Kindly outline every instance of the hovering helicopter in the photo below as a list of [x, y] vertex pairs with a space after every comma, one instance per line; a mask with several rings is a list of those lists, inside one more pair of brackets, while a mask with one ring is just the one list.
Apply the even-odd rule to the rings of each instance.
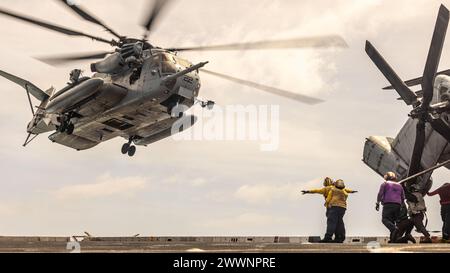
[[[201, 87], [199, 75], [200, 71], [214, 76], [308, 104], [319, 104], [323, 100], [244, 80], [208, 70], [199, 70], [209, 62], [202, 62], [194, 65], [189, 61], [179, 56], [178, 52], [193, 51], [226, 50], [277, 49], [315, 47], [346, 47], [345, 41], [338, 36], [309, 37], [296, 39], [208, 46], [163, 48], [157, 47], [149, 43], [148, 38], [158, 17], [169, 1], [161, 0], [155, 1], [151, 12], [144, 24], [145, 32], [142, 39], [131, 38], [120, 35], [79, 5], [75, 4], [71, 1], [60, 0], [60, 2], [83, 19], [100, 26], [116, 38], [109, 40], [46, 22], [0, 8], [0, 14], [51, 30], [71, 36], [87, 37], [95, 41], [105, 43], [115, 48], [111, 51], [43, 58], [39, 59], [50, 64], [55, 64], [73, 61], [103, 59], [91, 64], [92, 77], [83, 77], [79, 68], [70, 72], [70, 83], [59, 91], [49, 89], [45, 91], [28, 81], [0, 70], [0, 75], [18, 84], [26, 90], [33, 117], [27, 128], [28, 136], [23, 146], [27, 146], [39, 134], [56, 131], [48, 137], [53, 142], [79, 150], [89, 149], [103, 142], [119, 136], [129, 140], [122, 146], [121, 153], [133, 156], [136, 151], [136, 144], [145, 146], [165, 138], [173, 134], [172, 125], [180, 119], [188, 119], [190, 125], [181, 127], [179, 131], [186, 129], [195, 123], [196, 118], [192, 116], [185, 116], [178, 106], [183, 105], [188, 108], [197, 103], [210, 109], [214, 106], [214, 101], [201, 101], [197, 98]], [[40, 103], [35, 112], [30, 95], [37, 99]]]
[[[431, 174], [437, 168], [445, 167], [450, 168], [450, 70], [437, 72], [449, 21], [449, 10], [441, 4], [423, 75], [422, 77], [403, 82], [397, 74], [369, 41], [366, 42], [366, 51], [368, 55], [390, 83], [392, 85], [383, 89], [388, 90], [395, 89], [405, 103], [413, 107], [408, 120], [395, 139], [389, 137], [371, 136], [366, 141], [364, 150], [363, 161], [380, 175], [384, 175], [388, 171], [394, 171], [404, 184], [408, 192], [418, 191], [425, 195], [432, 186]], [[414, 93], [409, 87], [420, 85], [422, 89]]]

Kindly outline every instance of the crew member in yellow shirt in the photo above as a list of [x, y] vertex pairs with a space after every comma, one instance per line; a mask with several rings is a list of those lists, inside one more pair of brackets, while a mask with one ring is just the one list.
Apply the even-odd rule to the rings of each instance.
[[[344, 181], [340, 179], [335, 182], [334, 187], [330, 189], [327, 196], [325, 205], [328, 209], [327, 226], [327, 230], [324, 239], [321, 240], [321, 242], [326, 243], [343, 243], [345, 239], [345, 227], [343, 219], [347, 208], [347, 203], [348, 193], [345, 187]], [[333, 241], [333, 235], [335, 236]]]

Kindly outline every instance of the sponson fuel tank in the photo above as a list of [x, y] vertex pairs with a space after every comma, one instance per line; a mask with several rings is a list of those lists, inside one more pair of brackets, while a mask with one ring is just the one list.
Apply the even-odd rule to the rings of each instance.
[[104, 83], [102, 79], [94, 78], [96, 79], [90, 79], [83, 82], [53, 99], [51, 99], [47, 105], [46, 110], [47, 113], [52, 114], [59, 113], [63, 113], [67, 109], [96, 94]]
[[77, 109], [77, 113], [83, 116], [90, 116], [107, 110], [117, 105], [128, 93], [128, 89], [119, 85], [110, 83], [104, 83], [99, 89], [92, 99], [87, 102]]

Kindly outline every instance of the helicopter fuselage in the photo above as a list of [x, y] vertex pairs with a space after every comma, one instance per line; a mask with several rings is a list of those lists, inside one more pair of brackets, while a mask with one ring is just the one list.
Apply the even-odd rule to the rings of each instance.
[[[142, 52], [138, 58], [134, 55], [124, 59], [117, 52], [92, 66], [98, 71], [90, 78], [82, 78], [72, 83], [72, 86], [55, 93], [40, 107], [39, 118], [35, 117], [28, 127], [28, 132], [38, 134], [56, 129], [58, 131], [49, 136], [51, 141], [80, 150], [89, 149], [104, 141], [120, 136], [130, 140], [139, 145], [145, 145], [155, 142], [154, 135], [170, 129], [173, 123], [182, 116], [177, 107], [182, 104], [185, 110], [195, 104], [200, 88], [200, 80], [197, 70], [187, 71], [193, 64], [170, 52], [157, 49], [150, 49]], [[112, 73], [102, 73], [109, 69]], [[168, 133], [160, 135], [167, 137]], [[119, 58], [121, 62], [114, 61]], [[47, 126], [42, 125], [46, 121]]]

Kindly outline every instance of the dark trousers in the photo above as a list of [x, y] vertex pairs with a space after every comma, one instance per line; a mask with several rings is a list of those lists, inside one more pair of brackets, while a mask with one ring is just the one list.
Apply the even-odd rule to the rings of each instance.
[[408, 243], [408, 239], [407, 236], [410, 235], [414, 227], [414, 224], [412, 220], [408, 219], [405, 219], [397, 223], [397, 233], [395, 234], [395, 238], [393, 238], [393, 241], [396, 243]]
[[335, 235], [335, 241], [341, 243], [345, 240], [345, 225], [343, 220], [344, 214], [345, 216], [346, 209], [341, 207], [333, 206], [333, 207], [327, 209], [327, 230], [325, 236], [325, 240], [332, 240], [333, 235]]
[[450, 204], [446, 204], [441, 206], [441, 215], [443, 223], [442, 234], [443, 232], [443, 239], [448, 240], [450, 239]]
[[396, 226], [395, 224], [400, 214], [400, 208], [401, 208], [400, 204], [390, 203], [385, 203], [387, 204], [383, 204], [382, 217], [382, 223], [388, 228], [391, 233], [395, 230]]
[[426, 229], [423, 223], [424, 215], [424, 213], [416, 213], [418, 214], [414, 214], [411, 216], [411, 220], [412, 220], [416, 229], [426, 237], [430, 237], [430, 235], [428, 231]]

